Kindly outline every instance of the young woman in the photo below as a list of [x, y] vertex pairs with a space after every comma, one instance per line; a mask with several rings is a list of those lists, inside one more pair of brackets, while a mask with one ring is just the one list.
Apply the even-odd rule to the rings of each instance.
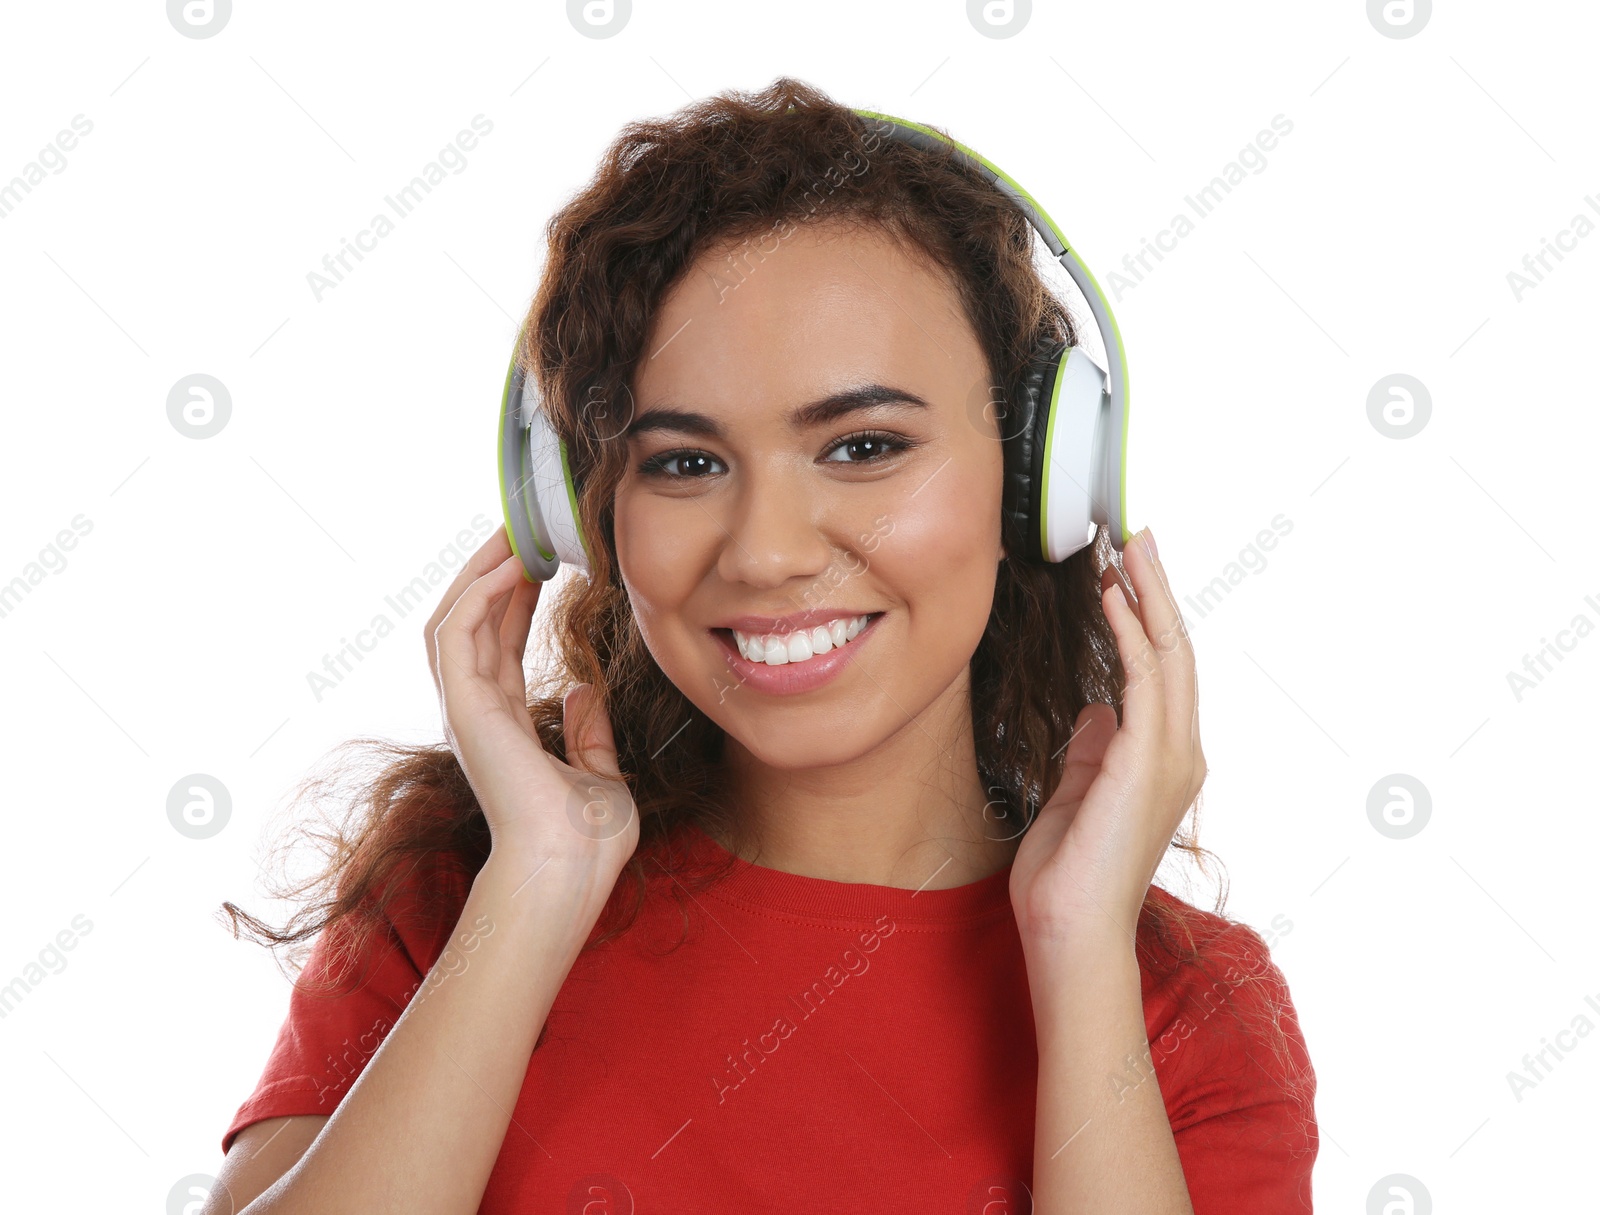
[[570, 456], [593, 565], [550, 605], [549, 668], [531, 692], [522, 664], [539, 591], [499, 531], [450, 585], [424, 631], [447, 744], [397, 747], [338, 832], [304, 909], [280, 932], [224, 903], [264, 942], [313, 944], [264, 1074], [223, 1135], [226, 1163], [206, 1210], [266, 1212], [787, 1211], [1258, 1213], [1310, 1210], [1314, 1077], [1286, 985], [1259, 934], [1151, 884], [1168, 849], [1205, 854], [1181, 826], [1204, 781], [1193, 654], [1148, 530], [1115, 559], [1106, 535], [1057, 564], [1028, 563], [1002, 502], [1003, 462], [990, 385], [1013, 385], [1040, 344], [1074, 340], [1073, 320], [1034, 268], [1031, 226], [1013, 202], [955, 157], [887, 141], [872, 147], [856, 113], [785, 77], [757, 94], [723, 96], [623, 131], [594, 178], [549, 224], [549, 261], [518, 354]]

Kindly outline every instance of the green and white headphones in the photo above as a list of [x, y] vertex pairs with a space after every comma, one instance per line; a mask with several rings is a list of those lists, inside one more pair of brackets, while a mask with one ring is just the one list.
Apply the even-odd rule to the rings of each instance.
[[[976, 152], [925, 127], [871, 111], [857, 110], [872, 131], [928, 150], [950, 143], [1016, 202], [1086, 298], [1108, 354], [1109, 374], [1083, 348], [1061, 344], [1034, 356], [1001, 422], [1004, 463], [1003, 509], [1028, 540], [1024, 560], [1058, 563], [1092, 542], [1094, 525], [1107, 526], [1112, 546], [1120, 552], [1131, 535], [1126, 525], [1127, 373], [1123, 341], [1103, 291], [1047, 213], [1014, 180]], [[587, 573], [590, 566], [566, 449], [533, 399], [524, 394], [524, 375], [513, 352], [502, 395], [498, 452], [500, 490], [509, 538], [531, 581], [548, 581], [564, 561]]]

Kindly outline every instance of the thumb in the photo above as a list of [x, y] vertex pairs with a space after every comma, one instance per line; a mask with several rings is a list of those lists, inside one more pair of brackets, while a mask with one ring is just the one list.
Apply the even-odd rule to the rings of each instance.
[[563, 726], [569, 761], [573, 766], [613, 779], [621, 779], [612, 727], [594, 685], [583, 682], [568, 690], [563, 701]]

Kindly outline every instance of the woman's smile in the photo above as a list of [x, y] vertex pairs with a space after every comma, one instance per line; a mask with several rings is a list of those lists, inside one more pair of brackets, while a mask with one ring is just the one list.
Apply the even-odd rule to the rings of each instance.
[[859, 654], [861, 646], [878, 631], [877, 624], [886, 613], [881, 612], [852, 616], [837, 616], [828, 624], [788, 633], [748, 634], [727, 627], [709, 630], [738, 685], [777, 695], [789, 695], [814, 690], [834, 680]]

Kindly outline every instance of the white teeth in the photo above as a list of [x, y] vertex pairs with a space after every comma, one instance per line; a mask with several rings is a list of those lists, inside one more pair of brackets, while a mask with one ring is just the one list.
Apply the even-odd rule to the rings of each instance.
[[788, 639], [786, 647], [782, 644], [769, 647], [767, 651], [767, 661], [769, 665], [776, 665], [799, 662], [812, 657], [813, 653], [810, 634], [806, 632], [799, 632]]
[[749, 661], [775, 666], [805, 661], [848, 643], [859, 634], [871, 618], [863, 615], [850, 619], [838, 618], [824, 625], [790, 634], [751, 635], [732, 630], [739, 652]]

